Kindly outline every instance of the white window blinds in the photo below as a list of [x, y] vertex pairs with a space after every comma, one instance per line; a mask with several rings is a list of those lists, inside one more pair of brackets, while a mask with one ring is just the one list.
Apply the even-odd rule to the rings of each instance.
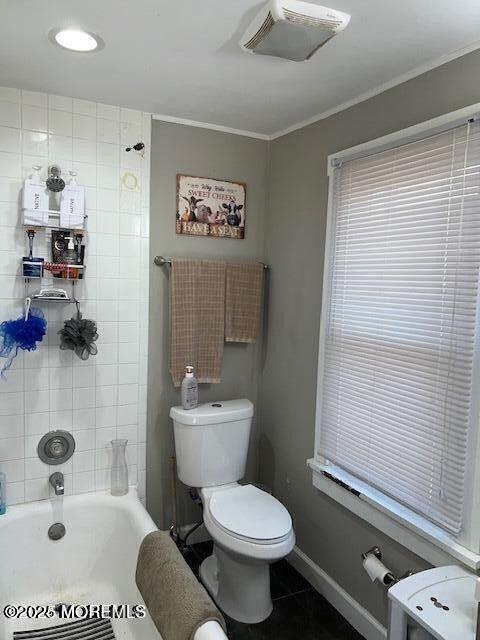
[[386, 493], [454, 534], [461, 532], [471, 414], [473, 362], [476, 346], [480, 253], [480, 126], [471, 122], [455, 129], [363, 158], [347, 161], [333, 171], [330, 251], [327, 270], [322, 354], [319, 455]]

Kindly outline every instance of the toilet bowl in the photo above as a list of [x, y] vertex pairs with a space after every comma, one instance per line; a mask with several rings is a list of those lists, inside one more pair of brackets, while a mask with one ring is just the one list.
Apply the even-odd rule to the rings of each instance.
[[247, 623], [261, 622], [269, 616], [273, 608], [270, 591], [270, 564], [286, 556], [294, 548], [295, 536], [290, 515], [285, 507], [274, 497], [251, 484], [242, 485], [237, 482], [244, 476], [253, 410], [253, 405], [247, 400], [235, 400], [202, 405], [193, 410], [186, 411], [179, 407], [172, 407], [170, 414], [174, 423], [174, 429], [178, 477], [186, 484], [200, 490], [205, 526], [214, 543], [213, 553], [200, 566], [200, 578], [212, 597], [223, 611], [235, 620]]
[[209, 593], [225, 613], [236, 620], [247, 623], [256, 623], [268, 618], [273, 608], [270, 592], [270, 564], [284, 557], [293, 550], [295, 538], [290, 515], [284, 506], [271, 495], [251, 485], [234, 485], [202, 490], [204, 523], [214, 542], [213, 554], [203, 562], [200, 568], [200, 576]]

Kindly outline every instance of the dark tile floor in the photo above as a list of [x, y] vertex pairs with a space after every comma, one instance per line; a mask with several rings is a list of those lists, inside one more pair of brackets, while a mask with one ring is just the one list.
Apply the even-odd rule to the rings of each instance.
[[[271, 586], [274, 608], [270, 617], [264, 622], [253, 625], [240, 623], [225, 616], [228, 628], [229, 640], [364, 640], [334, 608], [286, 561], [283, 560], [271, 566]], [[190, 546], [185, 557], [194, 572], [198, 577], [198, 569], [204, 558], [211, 554], [212, 543], [208, 542]]]

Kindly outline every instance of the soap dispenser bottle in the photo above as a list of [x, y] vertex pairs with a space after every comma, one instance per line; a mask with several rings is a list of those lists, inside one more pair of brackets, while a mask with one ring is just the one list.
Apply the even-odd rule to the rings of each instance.
[[198, 383], [194, 375], [194, 368], [188, 364], [186, 367], [186, 373], [181, 385], [181, 396], [183, 409], [187, 410], [195, 408], [198, 404]]

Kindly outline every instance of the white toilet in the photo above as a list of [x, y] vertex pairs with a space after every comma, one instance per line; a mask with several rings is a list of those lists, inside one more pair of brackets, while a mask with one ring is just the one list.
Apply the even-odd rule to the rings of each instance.
[[214, 542], [213, 554], [200, 565], [200, 576], [203, 583], [220, 608], [229, 616], [241, 622], [256, 623], [266, 619], [272, 611], [269, 564], [287, 556], [294, 547], [295, 537], [290, 515], [285, 507], [274, 497], [252, 485], [241, 485], [237, 483], [244, 476], [254, 405], [248, 400], [232, 400], [203, 404], [192, 410], [184, 410], [180, 407], [172, 407], [169, 415], [173, 418], [178, 477], [183, 483], [200, 490], [203, 506], [204, 523]]

